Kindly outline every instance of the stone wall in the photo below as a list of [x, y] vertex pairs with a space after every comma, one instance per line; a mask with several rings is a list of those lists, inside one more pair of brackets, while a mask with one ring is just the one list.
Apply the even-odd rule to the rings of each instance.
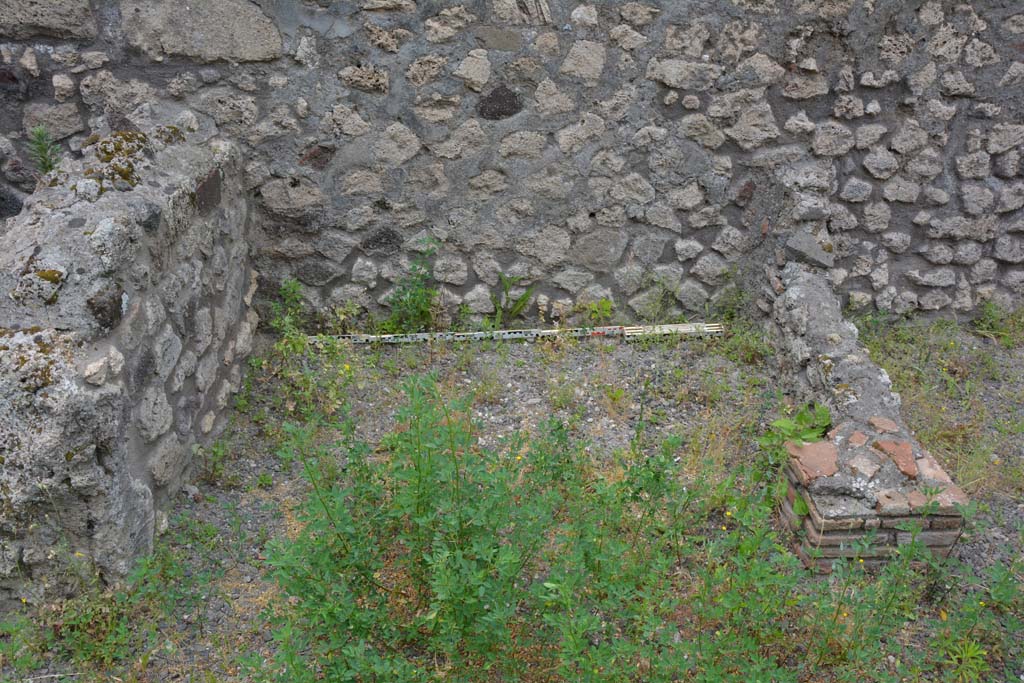
[[[73, 591], [94, 566], [106, 580], [126, 574], [132, 560], [150, 548], [168, 500], [188, 474], [194, 446], [215, 431], [231, 394], [240, 387], [240, 361], [249, 351], [257, 319], [250, 306], [257, 282], [249, 258], [250, 205], [239, 150], [231, 143], [213, 140], [192, 114], [140, 108], [131, 117], [135, 130], [86, 141], [81, 160], [66, 159], [59, 170], [47, 176], [0, 237], [0, 508], [0, 610], [16, 601]], [[160, 116], [174, 124], [152, 125]]]
[[1020, 158], [1024, 134], [1024, 14], [1013, 0], [711, 0], [638, 3], [484, 0], [453, 3], [420, 0], [253, 2], [246, 0], [53, 0], [45, 4], [0, 0], [0, 163], [0, 211], [13, 212], [32, 185], [25, 152], [25, 128], [43, 122], [74, 151], [91, 132], [112, 132], [139, 103], [160, 100], [179, 102], [244, 147], [248, 187], [260, 198], [253, 251], [268, 297], [284, 277], [304, 282], [313, 306], [381, 302], [427, 236], [439, 244], [433, 267], [448, 302], [485, 314], [502, 271], [538, 285], [540, 307], [610, 297], [624, 316], [641, 317], [662, 306], [667, 291], [677, 310], [701, 311], [731, 283], [766, 236], [782, 236], [791, 253], [820, 264], [851, 306], [886, 310], [969, 311], [988, 298], [1011, 304], [1024, 292], [1024, 186]]

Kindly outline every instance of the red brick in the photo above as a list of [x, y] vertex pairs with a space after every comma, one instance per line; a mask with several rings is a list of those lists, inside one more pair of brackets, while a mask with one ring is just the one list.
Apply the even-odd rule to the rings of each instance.
[[864, 527], [864, 519], [860, 517], [832, 518], [827, 519], [822, 516], [810, 496], [806, 491], [802, 491], [802, 495], [808, 505], [809, 517], [810, 521], [814, 524], [815, 528], [821, 531], [844, 531], [860, 529]]
[[[833, 531], [821, 532], [806, 518], [803, 525], [806, 533], [806, 537], [811, 546], [828, 546], [849, 545], [864, 540], [873, 534], [871, 532], [857, 531]], [[891, 544], [892, 540], [891, 532], [876, 532], [871, 545], [880, 545]]]
[[[932, 548], [947, 548], [957, 541], [961, 534], [961, 530], [948, 530], [944, 531], [923, 531], [917, 534], [917, 540], [921, 543]], [[897, 544], [904, 545], [911, 543], [912, 534], [908, 532], [897, 532]]]
[[800, 544], [794, 543], [793, 546], [795, 553], [807, 569], [824, 574], [830, 574], [832, 571], [832, 561], [823, 559], [812, 559], [805, 548]]
[[951, 484], [943, 489], [936, 497], [939, 504], [937, 514], [942, 515], [959, 515], [955, 505], [966, 505], [969, 499], [963, 490], [954, 484]]
[[930, 453], [926, 452], [917, 459], [917, 465], [920, 473], [920, 477], [927, 480], [948, 484], [952, 483], [951, 479]]
[[912, 512], [917, 512], [926, 507], [929, 501], [928, 497], [923, 493], [915, 488], [907, 494], [907, 499]]
[[932, 529], [942, 530], [949, 529], [958, 529], [962, 527], [963, 523], [963, 518], [958, 516], [942, 517], [930, 517], [930, 525]]
[[798, 445], [787, 441], [786, 446], [796, 470], [802, 484], [806, 485], [818, 478], [834, 475], [838, 470], [838, 453], [836, 447], [828, 441], [821, 441], [808, 444]]
[[877, 501], [876, 508], [879, 514], [887, 516], [897, 516], [909, 514], [910, 508], [906, 496], [896, 490], [889, 489], [880, 491], [877, 496]]
[[869, 424], [876, 430], [882, 433], [896, 433], [900, 431], [899, 425], [894, 421], [892, 419], [881, 416], [874, 416], [869, 419]]
[[918, 473], [917, 465], [914, 457], [912, 444], [908, 441], [902, 440], [897, 441], [891, 440], [879, 440], [874, 443], [873, 447], [889, 456], [904, 475], [910, 478], [916, 478]]
[[791, 505], [788, 500], [783, 500], [780, 506], [780, 516], [782, 520], [790, 530], [790, 531], [795, 532], [799, 530], [801, 526], [801, 518], [795, 514]]
[[835, 546], [823, 546], [818, 549], [822, 557], [827, 558], [871, 558], [888, 557], [893, 553], [894, 547], [890, 546], [881, 545], [859, 550], [851, 547]]
[[869, 437], [864, 433], [858, 430], [849, 435], [848, 443], [854, 447], [861, 447], [867, 444]]
[[893, 529], [911, 524], [913, 524], [921, 528], [928, 528], [929, 524], [927, 518], [920, 516], [907, 516], [905, 517], [887, 517], [881, 521], [881, 527], [888, 529]]

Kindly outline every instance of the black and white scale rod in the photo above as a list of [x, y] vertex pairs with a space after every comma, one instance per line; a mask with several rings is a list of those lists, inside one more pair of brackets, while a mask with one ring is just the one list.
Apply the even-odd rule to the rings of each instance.
[[335, 338], [347, 340], [355, 344], [400, 344], [437, 341], [522, 340], [534, 340], [558, 337], [588, 338], [597, 337], [621, 337], [628, 339], [672, 335], [699, 336], [715, 336], [723, 333], [724, 325], [717, 323], [685, 323], [648, 326], [612, 326], [554, 329], [525, 329], [472, 332], [450, 332], [370, 335], [364, 334], [336, 335]]

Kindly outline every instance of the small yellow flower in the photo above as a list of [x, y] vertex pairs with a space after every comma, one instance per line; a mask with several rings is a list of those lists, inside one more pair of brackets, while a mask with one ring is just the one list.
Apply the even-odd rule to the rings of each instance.
[[986, 603], [984, 601], [980, 601], [979, 604], [982, 607], [986, 606]]
[[351, 369], [350, 365], [348, 364], [344, 364], [344, 370], [348, 373]]
[[523, 458], [523, 456], [519, 455], [517, 455], [516, 458], [517, 461], [521, 461]]
[[731, 517], [732, 515], [731, 511], [726, 511], [725, 514], [727, 517]]
[[721, 529], [724, 531], [727, 530], [727, 526], [726, 525], [722, 525]]
[[858, 561], [859, 563], [863, 564], [864, 562], [863, 558], [859, 558]]
[[23, 597], [22, 596], [21, 601], [23, 604], [27, 604], [27, 599]]

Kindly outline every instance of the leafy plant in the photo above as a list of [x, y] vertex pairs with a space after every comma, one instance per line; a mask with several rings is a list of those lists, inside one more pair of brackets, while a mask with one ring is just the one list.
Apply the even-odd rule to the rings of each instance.
[[272, 318], [270, 322], [272, 329], [282, 335], [297, 331], [301, 326], [303, 315], [303, 300], [301, 283], [294, 279], [285, 279], [279, 289], [279, 300], [271, 303]]
[[601, 326], [606, 324], [611, 321], [614, 309], [614, 303], [608, 298], [602, 297], [596, 301], [588, 303], [586, 307], [587, 318], [592, 326]]
[[947, 661], [951, 673], [959, 683], [975, 683], [982, 680], [982, 675], [988, 672], [990, 668], [986, 660], [987, 652], [974, 640], [970, 638], [965, 638], [952, 646], [947, 652]]
[[412, 261], [408, 274], [397, 282], [394, 290], [385, 302], [390, 309], [389, 317], [380, 325], [382, 333], [403, 334], [430, 331], [435, 325], [437, 299], [439, 292], [430, 285], [432, 278], [429, 267], [429, 260], [436, 252], [436, 247], [432, 247]]
[[808, 404], [802, 408], [791, 418], [781, 418], [771, 422], [771, 428], [768, 433], [758, 438], [759, 445], [768, 453], [770, 462], [772, 466], [780, 465], [785, 459], [785, 442], [793, 442], [797, 444], [813, 442], [821, 440], [831, 425], [831, 418], [827, 407], [816, 404]]
[[[344, 405], [329, 417], [297, 407], [306, 420], [288, 425], [281, 453], [286, 461], [300, 464], [312, 491], [297, 520], [298, 536], [270, 546], [269, 553], [282, 600], [273, 606], [276, 645], [270, 659], [247, 658], [252, 680], [312, 682], [318, 680], [480, 681], [489, 680], [716, 682], [730, 680], [941, 680], [953, 670], [947, 653], [965, 639], [978, 643], [992, 672], [1021, 655], [1012, 635], [1019, 629], [1018, 568], [978, 577], [973, 570], [931, 557], [914, 529], [893, 562], [875, 575], [856, 562], [836, 561], [830, 581], [810, 581], [775, 521], [777, 489], [769, 475], [787, 440], [815, 441], [830, 427], [828, 410], [812, 404], [776, 422], [760, 442], [775, 455], [739, 468], [720, 454], [736, 442], [709, 443], [731, 429], [752, 441], [755, 421], [737, 427], [723, 398], [700, 430], [651, 442], [640, 434], [655, 420], [654, 403], [645, 411], [646, 394], [659, 391], [655, 381], [646, 383], [632, 445], [611, 455], [592, 453], [572, 436], [582, 417], [561, 412], [567, 424], [553, 420], [487, 448], [477, 439], [472, 397], [449, 400], [449, 386], [429, 376], [408, 379], [394, 430], [372, 445], [361, 441]], [[303, 363], [314, 368], [335, 359], [336, 350], [309, 345]], [[552, 401], [571, 409], [571, 382], [551, 381]], [[927, 628], [919, 648], [904, 648], [907, 629]], [[624, 402], [627, 394], [598, 385], [609, 403]]]
[[31, 130], [28, 142], [28, 154], [40, 174], [44, 175], [55, 169], [60, 162], [60, 145], [53, 140], [47, 129], [43, 126], [37, 126]]
[[516, 276], [509, 276], [503, 273], [499, 273], [499, 285], [501, 290], [498, 295], [491, 294], [491, 298], [495, 309], [493, 317], [488, 321], [490, 326], [497, 329], [521, 316], [530, 304], [535, 290], [535, 285], [531, 285], [521, 294], [513, 299], [512, 290], [523, 278]]

